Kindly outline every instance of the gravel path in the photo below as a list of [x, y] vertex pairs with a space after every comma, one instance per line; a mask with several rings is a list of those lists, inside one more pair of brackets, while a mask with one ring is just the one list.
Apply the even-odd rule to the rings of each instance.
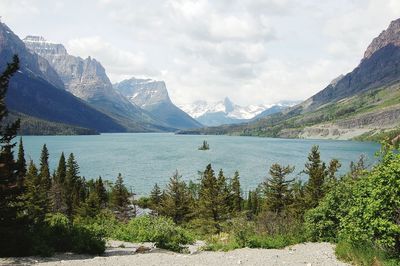
[[[120, 247], [121, 242], [113, 242], [111, 246], [107, 250], [104, 256], [92, 257], [82, 255], [64, 254], [59, 254], [50, 258], [43, 258], [31, 257], [15, 259], [0, 259], [0, 265], [28, 265], [32, 264], [39, 265], [91, 265], [144, 265], [148, 266], [153, 265], [186, 265], [190, 266], [195, 265], [205, 265], [209, 266], [214, 265], [222, 266], [243, 265], [305, 265], [309, 266], [320, 265], [326, 266], [341, 265], [348, 265], [336, 259], [334, 253], [334, 246], [328, 243], [308, 243], [295, 245], [281, 250], [271, 249], [251, 249], [245, 248], [227, 252], [209, 252], [197, 251], [196, 245], [191, 247], [192, 254], [180, 254], [154, 248], [146, 253], [135, 253], [138, 245], [128, 243], [124, 243], [124, 247]], [[145, 246], [151, 246], [151, 244], [145, 244]]]

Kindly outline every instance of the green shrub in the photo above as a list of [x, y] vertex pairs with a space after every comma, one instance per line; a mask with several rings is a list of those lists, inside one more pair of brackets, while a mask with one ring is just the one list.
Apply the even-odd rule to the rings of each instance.
[[356, 245], [345, 242], [339, 242], [336, 247], [335, 254], [336, 252], [337, 257], [343, 260], [351, 263], [355, 265], [366, 266], [374, 265], [391, 266], [396, 266], [400, 265], [400, 260], [389, 256], [383, 251], [373, 247], [367, 244], [360, 244]]
[[340, 238], [354, 245], [358, 243], [367, 243], [372, 246], [380, 248], [388, 252], [399, 255], [400, 253], [400, 188], [400, 154], [392, 151], [385, 147], [381, 162], [373, 168], [373, 170], [364, 178], [363, 178], [354, 186], [353, 191], [354, 198], [348, 214], [342, 220]]
[[31, 254], [38, 254], [42, 256], [49, 256], [56, 252], [70, 252], [90, 254], [102, 254], [105, 249], [105, 241], [103, 240], [103, 236], [99, 231], [91, 230], [79, 224], [75, 224], [70, 223], [67, 217], [60, 213], [56, 214], [51, 214], [46, 217], [45, 224], [39, 226], [39, 225], [33, 227], [31, 236], [33, 240], [32, 250]]
[[347, 215], [352, 201], [352, 188], [354, 185], [355, 181], [349, 177], [345, 177], [340, 181], [331, 186], [329, 191], [316, 208], [308, 210], [305, 215], [305, 233], [309, 240], [314, 241], [322, 241], [337, 242], [340, 228], [341, 219]]
[[143, 217], [134, 218], [127, 224], [120, 226], [114, 236], [119, 240], [131, 242], [154, 242], [157, 247], [168, 249], [174, 251], [182, 251], [185, 245], [193, 243], [194, 239], [190, 233], [181, 227], [176, 225], [170, 218], [163, 217], [141, 216]]

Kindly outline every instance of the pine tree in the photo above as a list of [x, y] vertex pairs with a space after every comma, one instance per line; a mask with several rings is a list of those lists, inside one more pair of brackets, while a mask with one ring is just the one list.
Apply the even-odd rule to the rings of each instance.
[[253, 202], [252, 197], [252, 192], [253, 191], [249, 190], [247, 199], [245, 207], [247, 211], [251, 212], [252, 214], [253, 208], [253, 204], [252, 206]]
[[40, 168], [39, 173], [41, 180], [42, 183], [45, 187], [47, 191], [49, 191], [51, 186], [51, 180], [50, 176], [49, 161], [48, 163], [49, 157], [49, 153], [46, 144], [44, 144], [41, 152], [40, 163]]
[[35, 223], [41, 223], [49, 209], [49, 205], [46, 186], [44, 186], [43, 181], [39, 173], [37, 168], [33, 162], [34, 161], [30, 161], [27, 174], [25, 180], [25, 192], [22, 197], [23, 197], [24, 205], [30, 221], [32, 221]]
[[230, 192], [230, 187], [229, 187], [225, 176], [222, 169], [220, 169], [217, 179], [218, 194], [216, 196], [219, 203], [219, 209], [218, 211], [222, 220], [227, 219], [230, 208], [231, 197]]
[[18, 177], [18, 167], [14, 159], [13, 150], [16, 144], [12, 142], [16, 136], [18, 128], [19, 130], [20, 121], [18, 120], [10, 124], [4, 125], [4, 120], [8, 113], [8, 112], [5, 102], [5, 97], [7, 92], [10, 79], [19, 68], [19, 59], [15, 54], [12, 63], [8, 64], [4, 72], [0, 76], [0, 228], [7, 230], [6, 227], [15, 225], [15, 221], [17, 218], [17, 213], [19, 210], [19, 205], [16, 203], [22, 191]]
[[201, 178], [200, 188], [199, 193], [198, 210], [199, 218], [203, 220], [204, 226], [204, 230], [208, 231], [212, 233], [217, 233], [221, 231], [220, 223], [224, 217], [223, 218], [223, 213], [220, 212], [220, 207], [221, 202], [219, 197], [217, 197], [219, 190], [217, 179], [213, 170], [210, 163], [206, 168]]
[[62, 213], [67, 214], [67, 187], [65, 182], [66, 180], [66, 163], [64, 153], [62, 153], [60, 157], [58, 166], [56, 171], [53, 175], [53, 180], [52, 185], [50, 190], [50, 194], [51, 206], [52, 212], [58, 212]]
[[290, 199], [291, 193], [291, 189], [290, 185], [292, 184], [294, 180], [286, 180], [286, 176], [294, 171], [294, 167], [286, 166], [282, 166], [278, 164], [273, 164], [269, 171], [271, 178], [267, 179], [265, 183], [265, 190], [267, 206], [268, 210], [274, 213], [279, 214], [290, 204], [291, 198]]
[[242, 209], [242, 200], [240, 182], [239, 177], [239, 173], [240, 172], [236, 171], [231, 181], [231, 194], [232, 192], [231, 199], [232, 201], [231, 206], [231, 210], [234, 212], [240, 212]]
[[70, 219], [75, 214], [78, 208], [81, 201], [84, 201], [81, 197], [81, 188], [82, 184], [81, 179], [79, 175], [79, 167], [74, 157], [73, 152], [69, 156], [66, 167], [65, 182], [65, 195], [64, 193], [67, 210], [67, 215]]
[[191, 212], [191, 197], [185, 182], [181, 180], [181, 176], [179, 174], [177, 170], [171, 178], [167, 188], [166, 193], [162, 200], [160, 204], [160, 214], [170, 217], [174, 220], [175, 223], [180, 224], [189, 220]]
[[151, 205], [154, 210], [157, 210], [159, 208], [161, 200], [162, 193], [160, 188], [157, 183], [156, 183], [153, 188], [150, 194], [150, 199]]
[[311, 150], [310, 154], [308, 156], [308, 161], [305, 166], [305, 170], [303, 172], [309, 176], [308, 181], [306, 187], [306, 201], [309, 208], [315, 208], [324, 195], [324, 184], [326, 177], [326, 168], [325, 163], [321, 161], [320, 154], [318, 146], [314, 145]]
[[103, 183], [101, 176], [96, 180], [95, 184], [95, 188], [97, 195], [99, 199], [99, 203], [101, 208], [105, 208], [107, 206], [108, 200], [108, 194], [106, 189]]
[[27, 168], [26, 170], [26, 165], [25, 154], [24, 150], [22, 137], [20, 137], [18, 148], [17, 167], [17, 173], [19, 181], [19, 185], [22, 186], [22, 181], [24, 178], [26, 174]]
[[54, 181], [59, 183], [61, 184], [65, 183], [66, 175], [66, 162], [64, 154], [64, 152], [62, 152], [60, 157], [58, 166], [56, 171], [56, 175], [55, 176]]
[[99, 196], [96, 190], [94, 189], [89, 192], [87, 199], [83, 202], [79, 208], [78, 213], [83, 217], [94, 217], [99, 214], [101, 209], [102, 209]]
[[112, 187], [111, 194], [111, 205], [114, 210], [119, 218], [119, 219], [123, 220], [128, 218], [128, 214], [130, 202], [129, 198], [130, 194], [129, 194], [128, 190], [124, 184], [123, 178], [121, 174], [122, 173], [119, 173], [116, 181], [114, 186]]

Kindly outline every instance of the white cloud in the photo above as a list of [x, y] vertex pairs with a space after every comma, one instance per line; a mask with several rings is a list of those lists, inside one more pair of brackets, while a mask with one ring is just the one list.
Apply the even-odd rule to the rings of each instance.
[[400, 17], [400, 0], [347, 0], [325, 1], [303, 0], [135, 0], [91, 0], [85, 1], [71, 0], [63, 6], [56, 1], [45, 0], [19, 1], [1, 0], [0, 10], [7, 10], [5, 17], [22, 34], [41, 32], [48, 39], [65, 43], [70, 53], [85, 57], [90, 55], [102, 62], [113, 82], [131, 76], [146, 76], [165, 80], [175, 103], [185, 103], [201, 99], [215, 101], [227, 96], [240, 104], [271, 103], [287, 99], [294, 100], [305, 99], [324, 87], [335, 77], [351, 70], [358, 64], [366, 47], [374, 37], [387, 27], [390, 21]]
[[154, 76], [159, 75], [158, 71], [150, 69], [146, 63], [146, 56], [142, 53], [135, 53], [123, 50], [120, 49], [104, 40], [98, 36], [93, 37], [87, 37], [70, 40], [67, 45], [67, 48], [70, 54], [76, 55], [85, 58], [89, 56], [93, 57], [100, 61], [105, 67], [110, 79], [114, 82], [118, 81], [124, 78], [130, 78], [135, 72], [139, 76]]

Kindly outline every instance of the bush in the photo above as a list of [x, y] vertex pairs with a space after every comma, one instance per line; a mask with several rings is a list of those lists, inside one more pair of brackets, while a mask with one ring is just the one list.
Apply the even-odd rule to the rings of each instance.
[[342, 219], [342, 229], [340, 233], [340, 238], [353, 245], [360, 243], [365, 243], [393, 254], [400, 255], [400, 158], [400, 154], [392, 151], [386, 147], [381, 161], [367, 176], [359, 181], [354, 187], [353, 191], [354, 199], [347, 216]]
[[32, 228], [32, 254], [38, 254], [42, 256], [49, 256], [56, 252], [70, 252], [90, 254], [102, 254], [105, 249], [105, 242], [103, 239], [103, 235], [98, 232], [86, 228], [79, 224], [71, 224], [66, 216], [62, 214], [51, 214], [46, 217], [45, 224], [41, 225], [37, 225]]
[[356, 182], [349, 177], [345, 177], [340, 181], [335, 183], [335, 185], [331, 186], [330, 190], [316, 208], [307, 211], [305, 215], [305, 233], [308, 239], [312, 241], [322, 241], [337, 242], [340, 228], [341, 219], [347, 215], [352, 201], [352, 188]]
[[389, 256], [386, 253], [367, 244], [359, 244], [356, 246], [347, 242], [339, 242], [336, 247], [335, 254], [341, 259], [345, 261], [350, 262], [355, 265], [366, 266], [375, 265], [396, 266], [400, 265], [400, 260]]
[[131, 242], [154, 242], [157, 247], [175, 251], [182, 251], [185, 245], [193, 243], [194, 239], [190, 233], [181, 227], [177, 226], [170, 218], [162, 217], [142, 216], [131, 220], [128, 224], [120, 226], [114, 236], [119, 240]]

